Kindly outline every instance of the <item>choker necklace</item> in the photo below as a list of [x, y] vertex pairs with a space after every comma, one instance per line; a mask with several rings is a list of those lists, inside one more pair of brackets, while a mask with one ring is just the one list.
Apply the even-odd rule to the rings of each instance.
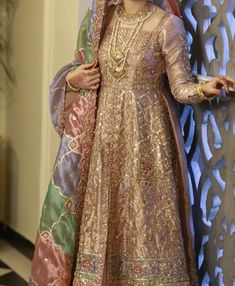
[[115, 11], [115, 16], [122, 22], [126, 24], [134, 24], [138, 22], [142, 22], [143, 21], [151, 15], [153, 10], [156, 5], [153, 5], [149, 0], [141, 10], [134, 14], [130, 14], [125, 11], [123, 5], [123, 3], [117, 5]]

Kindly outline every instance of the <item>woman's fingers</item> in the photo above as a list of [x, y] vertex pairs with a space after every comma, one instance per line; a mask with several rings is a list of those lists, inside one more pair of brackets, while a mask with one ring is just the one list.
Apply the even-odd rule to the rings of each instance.
[[100, 78], [94, 80], [88, 83], [91, 85], [92, 85], [100, 83]]
[[226, 92], [228, 95], [230, 91], [229, 90], [229, 85], [231, 84], [235, 84], [235, 79], [232, 78], [228, 76], [222, 76], [218, 75], [216, 78], [216, 86], [218, 86], [218, 84], [221, 85], [221, 88], [224, 87], [226, 91]]
[[95, 85], [99, 86], [101, 80], [100, 77], [96, 77], [94, 78], [92, 79], [94, 80], [88, 80], [88, 79], [87, 77], [85, 81], [84, 79], [84, 85], [87, 87], [85, 88], [92, 89], [96, 89], [97, 87], [94, 88], [94, 86], [97, 86]]
[[99, 68], [95, 68], [94, 70], [93, 68], [91, 75], [94, 76], [98, 75], [101, 76], [100, 71], [100, 69]]
[[94, 80], [93, 79], [98, 77], [101, 76], [99, 70], [99, 68], [95, 68], [97, 69], [85, 70], [84, 69], [85, 74], [88, 78], [88, 81]]
[[89, 78], [87, 80], [89, 83], [97, 79], [100, 79], [101, 78], [101, 74], [97, 73], [99, 74], [97, 74], [93, 76], [89, 76]]
[[234, 84], [235, 84], [235, 79], [232, 78], [228, 76], [226, 76], [226, 79], [230, 82]]
[[223, 86], [224, 87], [227, 94], [229, 93], [229, 85], [228, 81], [224, 78], [220, 78], [218, 81], [222, 84], [221, 88]]
[[99, 67], [94, 67], [95, 61], [91, 62], [93, 63], [89, 63], [80, 65], [78, 71], [77, 69], [76, 77], [79, 84], [82, 88], [89, 89], [97, 89], [99, 86], [101, 78], [101, 75]]
[[88, 69], [92, 67], [94, 65], [95, 61], [93, 61], [93, 62], [85, 64], [83, 64], [80, 66], [84, 69]]
[[100, 72], [100, 69], [98, 68], [94, 68], [90, 70], [90, 75], [94, 75]]
[[211, 87], [210, 93], [213, 94], [217, 95], [218, 97], [220, 95], [221, 91], [220, 89], [212, 88]]
[[93, 68], [89, 70], [88, 71], [89, 76], [90, 75], [94, 75], [98, 73], [99, 72], [99, 68]]
[[98, 88], [99, 86], [99, 84], [94, 84], [96, 85], [92, 85], [89, 89], [93, 89], [93, 90]]

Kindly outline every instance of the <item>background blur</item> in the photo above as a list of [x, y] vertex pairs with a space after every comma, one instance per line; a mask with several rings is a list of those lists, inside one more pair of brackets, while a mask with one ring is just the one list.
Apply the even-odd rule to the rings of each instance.
[[[1, 59], [14, 75], [15, 82], [13, 84], [6, 75], [4, 67], [0, 64], [0, 209], [1, 237], [7, 236], [7, 240], [0, 240], [0, 285], [18, 286], [25, 285], [29, 275], [30, 259], [32, 255], [32, 247], [24, 240], [19, 243], [22, 237], [34, 244], [39, 221], [42, 203], [45, 197], [53, 165], [59, 144], [59, 137], [53, 129], [50, 119], [48, 100], [49, 86], [56, 72], [65, 64], [72, 61], [76, 44], [79, 25], [91, 1], [57, 0], [0, 0], [0, 51]], [[7, 44], [4, 51], [4, 40]]]
[[[13, 86], [9, 85], [1, 93], [0, 99], [1, 103], [0, 122], [1, 165], [0, 180], [1, 184], [0, 201], [0, 220], [4, 222], [26, 238], [33, 242], [38, 224], [42, 202], [45, 196], [55, 156], [58, 150], [59, 138], [50, 124], [48, 97], [49, 86], [55, 73], [65, 64], [73, 60], [73, 55], [75, 50], [79, 24], [90, 1], [80, 1], [80, 6], [78, 1], [70, 0], [47, 0], [43, 1], [33, 0], [19, 0], [17, 5], [12, 25], [11, 45], [12, 51], [10, 58], [10, 63], [14, 70], [16, 81]], [[8, 165], [6, 170], [4, 164]]]

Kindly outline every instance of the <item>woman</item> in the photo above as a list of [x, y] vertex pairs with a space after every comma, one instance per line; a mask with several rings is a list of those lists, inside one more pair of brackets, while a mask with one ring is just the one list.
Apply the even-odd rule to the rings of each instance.
[[[197, 83], [193, 82], [187, 52], [187, 45], [183, 23], [179, 17], [177, 7], [173, 1], [160, 3], [144, 0], [125, 0], [117, 3], [108, 1], [98, 0], [93, 2], [93, 10], [88, 11], [80, 29], [76, 59], [58, 72], [51, 86], [50, 103], [53, 124], [61, 136], [61, 145], [58, 152], [42, 213], [35, 249], [29, 285], [85, 285], [89, 286], [154, 285], [198, 285], [196, 266], [189, 223], [190, 215], [187, 180], [187, 169], [176, 106], [176, 102], [185, 103], [196, 103], [213, 98], [219, 95], [223, 86], [229, 92], [229, 84], [235, 81], [228, 77], [218, 77], [209, 82]], [[172, 95], [164, 84], [167, 75]]]

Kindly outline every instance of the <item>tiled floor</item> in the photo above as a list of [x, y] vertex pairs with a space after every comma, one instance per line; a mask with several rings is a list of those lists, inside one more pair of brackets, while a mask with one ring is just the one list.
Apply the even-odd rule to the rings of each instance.
[[14, 272], [11, 268], [1, 261], [0, 262], [0, 286], [6, 285], [9, 286], [26, 286], [28, 285], [26, 281], [19, 276], [16, 272]]
[[1, 261], [0, 262], [0, 286], [6, 285], [11, 286], [26, 286], [28, 285], [26, 281], [23, 279], [16, 273], [12, 270], [5, 264]]
[[27, 241], [23, 239], [17, 234], [8, 230], [5, 234], [0, 231], [0, 286], [27, 286], [28, 282], [31, 264], [31, 260], [33, 252], [33, 246]]

